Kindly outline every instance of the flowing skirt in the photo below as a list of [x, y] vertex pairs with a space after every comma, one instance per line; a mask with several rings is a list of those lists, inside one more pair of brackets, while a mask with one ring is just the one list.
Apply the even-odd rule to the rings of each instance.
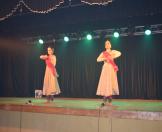
[[117, 76], [117, 72], [115, 72], [113, 66], [109, 63], [105, 62], [102, 68], [101, 74], [100, 77], [98, 86], [96, 95], [104, 96], [119, 95], [118, 83]]
[[46, 96], [51, 95], [56, 95], [60, 93], [60, 90], [58, 82], [57, 77], [54, 76], [51, 71], [49, 67], [47, 66], [46, 65], [45, 77], [44, 78], [43, 91], [43, 95], [48, 95]]

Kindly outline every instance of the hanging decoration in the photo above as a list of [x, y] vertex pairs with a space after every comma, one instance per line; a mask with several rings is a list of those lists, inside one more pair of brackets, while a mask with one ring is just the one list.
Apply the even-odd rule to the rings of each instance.
[[[5, 0], [1, 2], [2, 4], [0, 6], [0, 21], [2, 21], [13, 15], [15, 12], [23, 6], [24, 6], [29, 10], [34, 13], [39, 13], [44, 14], [48, 13], [52, 11], [62, 4], [63, 2], [64, 4], [64, 0], [11, 0], [13, 1], [9, 0]], [[84, 3], [92, 5], [96, 4], [99, 5], [105, 5], [113, 1], [111, 0], [81, 0], [82, 3]], [[70, 0], [69, 0], [70, 2], [72, 1]]]
[[82, 3], [85, 3], [91, 5], [96, 5], [94, 4], [99, 5], [105, 5], [112, 2], [112, 0], [81, 0]]
[[[29, 10], [34, 13], [41, 13], [43, 14], [48, 13], [52, 11], [62, 4], [63, 2], [64, 4], [64, 0], [11, 0], [13, 1], [9, 0], [4, 0], [0, 6], [0, 21], [2, 21], [13, 15], [21, 6], [24, 6]], [[9, 2], [6, 2], [7, 1]]]
[[20, 6], [21, 5], [20, 0], [11, 0], [13, 1], [9, 0], [4, 0], [5, 2], [0, 1], [2, 2], [0, 6], [0, 21], [2, 21], [13, 15], [17, 10]]
[[60, 4], [64, 3], [64, 0], [22, 0], [22, 2], [27, 9], [34, 13], [48, 13], [55, 9], [59, 6], [60, 6]]

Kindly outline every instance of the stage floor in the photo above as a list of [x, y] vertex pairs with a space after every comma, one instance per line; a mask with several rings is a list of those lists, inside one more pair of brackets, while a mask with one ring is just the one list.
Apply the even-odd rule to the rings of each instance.
[[[7, 98], [9, 97], [2, 98], [1, 96], [0, 101], [0, 110], [16, 111], [27, 112], [43, 113], [54, 114], [76, 115], [86, 116], [90, 116], [99, 117], [97, 116], [104, 117], [113, 117], [117, 118], [134, 119], [156, 120], [162, 120], [162, 101], [160, 100], [148, 100], [128, 99], [114, 99], [112, 103], [114, 105], [110, 106], [105, 106], [101, 107], [102, 100], [100, 99], [95, 99], [75, 98], [56, 98], [53, 102], [46, 104], [46, 99], [44, 98], [40, 99], [30, 98]], [[29, 104], [28, 103], [29, 99], [33, 103]]]

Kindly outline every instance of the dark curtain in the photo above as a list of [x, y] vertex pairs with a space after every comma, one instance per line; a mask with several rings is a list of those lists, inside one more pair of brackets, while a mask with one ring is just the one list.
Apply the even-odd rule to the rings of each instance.
[[[59, 78], [58, 79], [62, 93], [58, 96], [63, 97], [71, 97], [94, 98], [99, 98], [95, 95], [103, 63], [97, 63], [96, 59], [100, 53], [104, 50], [104, 43], [105, 39], [102, 38], [89, 41], [86, 40], [70, 41], [67, 43], [63, 42], [59, 42], [48, 44], [41, 45], [37, 44], [26, 44], [23, 42], [13, 39], [6, 38], [0, 40], [0, 96], [25, 97], [34, 96], [35, 89], [42, 89], [44, 74], [45, 66], [44, 62], [39, 59], [40, 54], [45, 54], [48, 45], [55, 47], [55, 52], [57, 59], [57, 65], [56, 67], [59, 74]], [[161, 70], [162, 64], [162, 50], [162, 37], [161, 33], [156, 35], [148, 36], [133, 36], [121, 37], [117, 39], [113, 38], [109, 38], [112, 44], [112, 49], [118, 50], [122, 52], [122, 56], [116, 59], [115, 61], [119, 67], [118, 76], [120, 94], [117, 98], [158, 99], [162, 99], [162, 79], [161, 81], [162, 74]]]

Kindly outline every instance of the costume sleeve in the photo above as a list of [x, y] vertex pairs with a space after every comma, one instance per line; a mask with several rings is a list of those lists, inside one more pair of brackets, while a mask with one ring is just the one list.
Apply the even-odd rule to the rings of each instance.
[[48, 58], [48, 56], [46, 55], [42, 55], [41, 54], [40, 59], [44, 60]]
[[112, 50], [111, 53], [111, 55], [113, 59], [116, 58], [120, 57], [121, 56], [121, 52], [116, 50]]
[[98, 62], [105, 61], [106, 59], [103, 55], [103, 53], [102, 53], [98, 56], [97, 61]]

